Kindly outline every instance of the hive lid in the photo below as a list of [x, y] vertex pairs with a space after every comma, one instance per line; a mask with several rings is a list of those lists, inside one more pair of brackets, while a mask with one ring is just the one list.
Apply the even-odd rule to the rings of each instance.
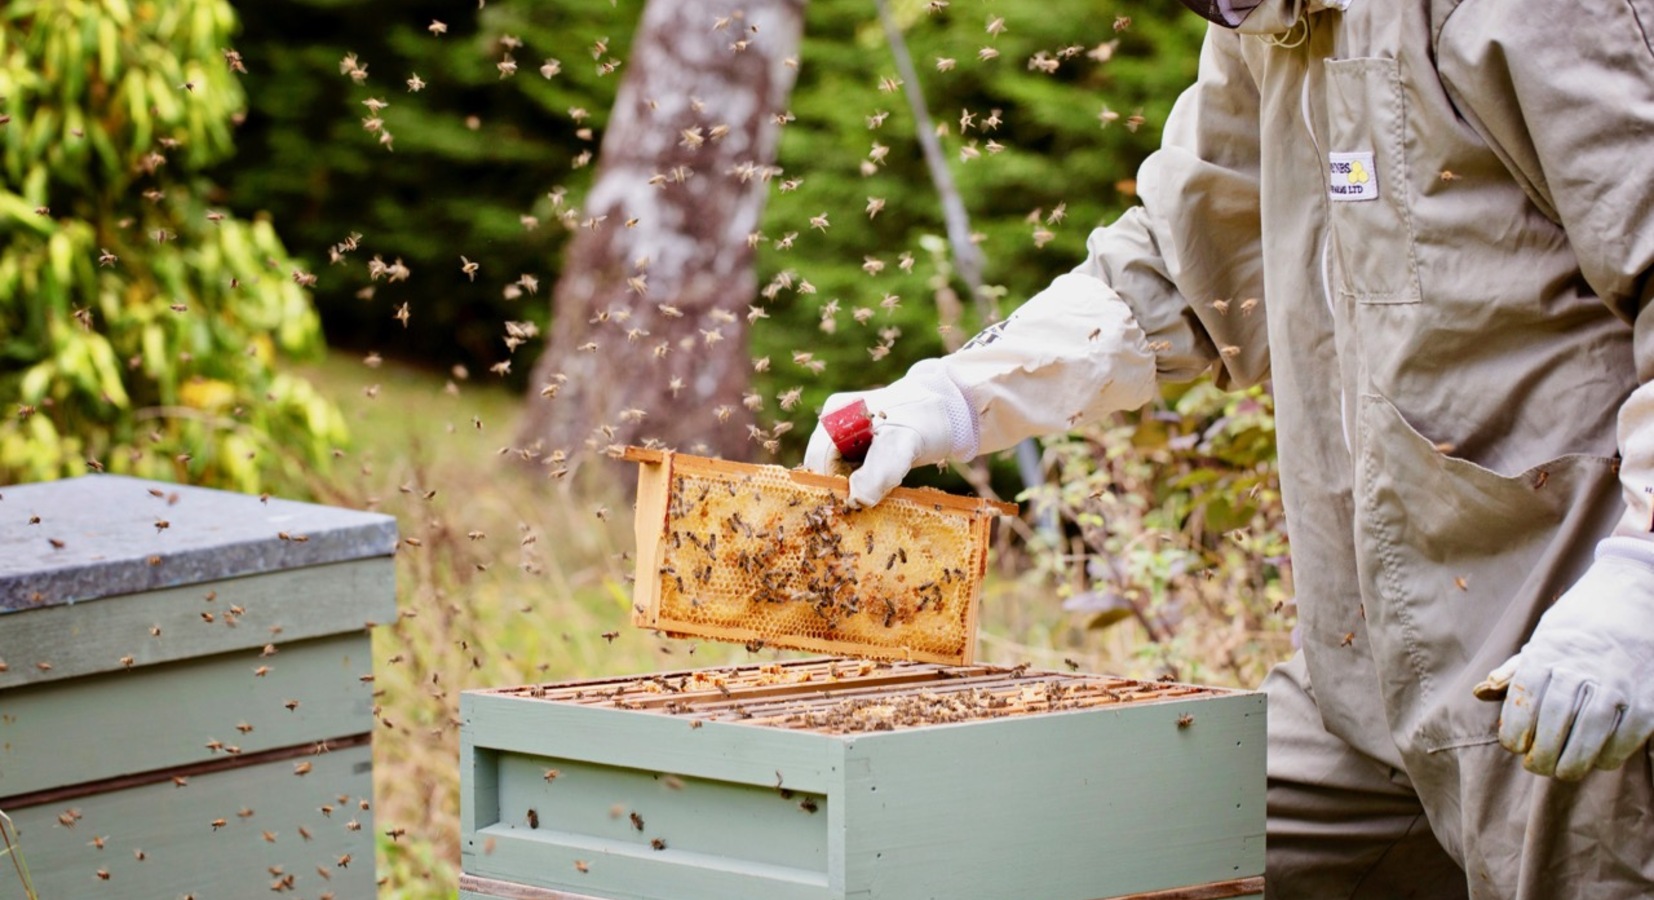
[[396, 521], [391, 516], [327, 506], [112, 475], [91, 475], [71, 479], [0, 488], [0, 614], [229, 578], [393, 554], [397, 543]]

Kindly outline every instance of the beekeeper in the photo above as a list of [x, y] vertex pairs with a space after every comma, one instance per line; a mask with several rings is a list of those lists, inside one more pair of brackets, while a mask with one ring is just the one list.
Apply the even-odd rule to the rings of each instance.
[[[1184, 1], [1216, 22], [1204, 44], [1197, 81], [1179, 100], [1137, 182], [1143, 204], [1090, 235], [1086, 260], [951, 356], [921, 362], [887, 388], [829, 399], [824, 413], [863, 397], [874, 415], [873, 445], [849, 482], [854, 502], [875, 504], [915, 465], [969, 458], [1151, 401], [1158, 381], [1186, 381], [1213, 369], [1226, 387], [1272, 381], [1303, 649], [1269, 676], [1268, 890], [1272, 897], [1654, 897], [1654, 793], [1647, 742], [1654, 721], [1654, 315], [1641, 315], [1654, 293], [1654, 0]], [[824, 472], [838, 461], [831, 437], [818, 426], [806, 464]], [[1510, 683], [1503, 705], [1471, 695], [1491, 673]]]

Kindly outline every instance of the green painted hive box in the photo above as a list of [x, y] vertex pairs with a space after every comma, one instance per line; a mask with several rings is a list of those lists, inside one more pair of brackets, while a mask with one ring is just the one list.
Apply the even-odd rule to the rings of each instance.
[[[293, 890], [305, 896], [367, 897], [374, 893], [371, 760], [373, 706], [369, 627], [395, 617], [395, 522], [388, 516], [109, 475], [0, 488], [0, 811], [8, 815], [35, 891], [43, 900], [100, 896], [160, 900], [264, 897]], [[23, 897], [13, 857], [0, 858], [0, 897]]]
[[1262, 889], [1265, 821], [1265, 701], [1261, 693], [1014, 668], [818, 659], [812, 660], [465, 693], [462, 697], [462, 898], [469, 900], [849, 900], [969, 900], [1256, 896]]

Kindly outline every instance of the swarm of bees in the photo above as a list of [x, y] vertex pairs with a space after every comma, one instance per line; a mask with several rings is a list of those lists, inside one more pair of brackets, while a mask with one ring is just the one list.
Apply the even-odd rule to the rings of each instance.
[[[677, 95], [641, 98], [651, 109], [682, 108], [685, 116], [670, 129], [672, 156], [641, 176], [632, 197], [655, 198], [611, 209], [582, 209], [563, 187], [556, 188], [519, 219], [526, 232], [546, 224], [596, 234], [631, 249], [619, 277], [621, 300], [569, 331], [566, 357], [553, 362], [573, 373], [577, 355], [599, 359], [632, 346], [653, 366], [639, 376], [658, 379], [661, 396], [698, 395], [697, 371], [709, 354], [740, 352], [748, 328], [756, 327], [786, 295], [817, 310], [822, 335], [856, 334], [873, 362], [886, 358], [904, 335], [888, 322], [903, 304], [898, 292], [876, 288], [864, 304], [832, 295], [796, 269], [782, 270], [747, 305], [689, 304], [657, 258], [661, 237], [657, 200], [691, 196], [709, 179], [732, 179], [761, 191], [809, 193], [804, 173], [785, 171], [771, 159], [751, 158], [722, 169], [707, 162], [722, 147], [753, 140], [745, 122], [724, 121], [710, 92], [687, 79]], [[793, 510], [798, 524], [786, 540], [809, 565], [779, 567], [777, 524], [737, 511], [712, 528], [674, 530], [670, 539], [686, 558], [698, 554], [699, 566], [681, 563], [659, 573], [688, 602], [728, 564], [759, 585], [750, 602], [803, 609], [834, 633], [857, 621], [888, 629], [945, 607], [945, 593], [964, 578], [964, 570], [945, 566], [930, 579], [917, 578], [904, 605], [863, 591], [854, 564], [896, 576], [910, 565], [907, 547], [867, 534], [865, 542], [847, 545], [843, 525], [847, 510], [823, 501]], [[790, 382], [769, 393], [749, 392], [740, 404], [711, 404], [696, 413], [704, 429], [730, 428], [761, 452], [776, 456], [789, 429], [810, 426], [814, 413], [804, 394], [827, 367], [819, 350], [803, 349], [751, 361], [752, 373], [785, 373]], [[423, 100], [407, 96], [442, 87], [445, 72], [392, 72], [353, 51], [339, 60], [338, 73], [361, 98], [359, 139], [394, 152], [398, 106]], [[590, 64], [601, 77], [624, 69], [606, 37], [581, 47], [527, 49], [512, 35], [499, 35], [489, 43], [490, 79], [516, 84], [557, 79], [571, 66]], [[632, 437], [642, 442], [671, 419], [629, 401], [610, 411], [583, 446], [511, 446], [500, 452], [540, 466], [548, 478], [563, 479], [582, 452], [601, 453]], [[859, 222], [885, 224], [891, 216], [884, 191], [870, 187], [847, 209], [818, 208], [768, 237], [755, 229], [746, 236], [745, 248], [785, 253]], [[921, 89], [917, 75], [879, 71], [867, 81], [867, 129], [880, 132], [854, 170], [862, 177], [876, 176], [905, 148], [884, 130], [892, 115], [901, 120], [904, 96]], [[372, 302], [375, 288], [410, 280], [414, 271], [392, 252], [378, 252], [361, 232], [344, 228], [338, 241], [324, 249], [330, 265], [366, 269], [358, 298]], [[1008, 148], [993, 136], [1005, 120], [1004, 109], [964, 109], [935, 129], [954, 144], [959, 160], [981, 166]], [[707, 22], [728, 55], [772, 53], [789, 72], [801, 68], [801, 60], [738, 9]], [[976, 65], [1004, 65], [997, 39], [1017, 32], [1015, 19], [989, 11], [974, 37], [985, 44], [957, 47], [933, 62], [942, 77]], [[480, 289], [499, 290], [509, 299], [537, 296], [544, 275], [485, 270], [476, 250], [456, 246], [447, 263]], [[1026, 61], [1027, 70], [1049, 75], [1088, 59], [1103, 65], [1119, 42], [1113, 37], [1091, 49], [1074, 45], [1041, 49]], [[913, 273], [915, 249], [876, 247], [865, 255], [862, 270], [874, 286], [894, 272]], [[502, 321], [495, 332], [502, 354], [490, 370], [508, 375], [514, 352], [542, 337], [531, 321]], [[580, 377], [547, 368], [537, 374], [533, 403], [563, 403], [579, 392]], [[458, 704], [432, 672], [429, 684], [435, 733], [452, 732]], [[249, 619], [247, 611], [227, 602], [194, 612], [191, 628], [236, 627]], [[279, 648], [272, 642], [248, 663], [249, 683], [280, 683], [287, 671], [268, 658]], [[1047, 214], [1035, 213], [1031, 240], [1039, 248], [1053, 241], [1065, 217], [1061, 205]], [[565, 113], [579, 140], [595, 145], [600, 135], [590, 111], [576, 107]], [[265, 721], [258, 709], [240, 721], [224, 723], [218, 736], [249, 735]], [[414, 301], [399, 301], [379, 313], [407, 326], [418, 310]], [[1099, 124], [1137, 128], [1143, 115], [1104, 109]], [[205, 755], [221, 759], [240, 754], [241, 748], [204, 734]], [[238, 50], [224, 48], [221, 63], [238, 76], [248, 77], [249, 61]], [[407, 537], [400, 554], [430, 552], [431, 533]], [[780, 109], [758, 124], [782, 129], [798, 121], [792, 110]], [[215, 833], [253, 815], [245, 809], [208, 820]], [[431, 20], [421, 40], [451, 40], [448, 22]], [[316, 780], [312, 760], [289, 762], [304, 785]], [[537, 566], [530, 534], [519, 544], [523, 570]], [[284, 714], [305, 715], [309, 697], [283, 698]], [[923, 8], [932, 17], [957, 14], [946, 0], [929, 0]], [[291, 890], [295, 875], [272, 871], [272, 890]], [[129, 669], [147, 657], [141, 643], [119, 659]], [[119, 267], [121, 257], [101, 247], [95, 265]], [[352, 803], [335, 796], [319, 806], [324, 817]], [[457, 603], [452, 609], [406, 609], [403, 615], [460, 614]], [[375, 706], [382, 727], [394, 734], [409, 733]], [[163, 642], [177, 631], [151, 625], [146, 640]], [[166, 161], [159, 151], [139, 163], [152, 173]], [[279, 532], [271, 540], [304, 544], [306, 534]], [[293, 271], [294, 284], [315, 285], [315, 272]], [[610, 519], [606, 505], [590, 508], [594, 526]], [[176, 241], [177, 236], [162, 228], [147, 237], [157, 242]], [[153, 518], [156, 536], [171, 530], [171, 519]], [[435, 491], [412, 491], [409, 502], [430, 502]], [[171, 308], [180, 317], [203, 314], [180, 302]], [[594, 162], [588, 150], [572, 158], [574, 169]], [[695, 499], [678, 493], [671, 500], [684, 512]], [[448, 386], [456, 393], [468, 376], [457, 371]], [[370, 351], [363, 364], [376, 369], [384, 358]], [[666, 837], [650, 838], [654, 850], [667, 850]], [[365, 674], [361, 690], [382, 694]], [[631, 824], [642, 834], [643, 818], [633, 811]], [[866, 710], [842, 714], [872, 722]], [[1244, 314], [1257, 301], [1235, 301]], [[474, 529], [469, 540], [481, 543], [487, 536]], [[377, 384], [364, 393], [371, 400], [379, 395]], [[222, 220], [222, 213], [207, 211], [208, 221]], [[359, 820], [336, 825], [360, 830]], [[606, 631], [604, 646], [619, 636]], [[926, 714], [948, 715], [941, 707]]]

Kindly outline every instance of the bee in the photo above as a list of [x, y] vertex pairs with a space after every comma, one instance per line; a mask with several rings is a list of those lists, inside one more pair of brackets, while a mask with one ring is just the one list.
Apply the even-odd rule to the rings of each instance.
[[216, 831], [227, 826], [227, 821], [223, 818], [213, 819], [210, 824], [213, 831]]
[[650, 843], [652, 848], [657, 851], [662, 851], [666, 849], [667, 845], [666, 841], [662, 838], [658, 837], [651, 839]]
[[312, 770], [312, 764], [308, 761], [302, 761], [295, 764], [294, 769], [294, 774], [301, 777], [309, 774]]
[[644, 820], [638, 812], [634, 811], [629, 814], [630, 821], [635, 830], [640, 832], [644, 830], [645, 826]]
[[816, 801], [810, 797], [805, 797], [798, 805], [800, 809], [808, 813], [813, 814], [817, 812], [819, 807]]
[[532, 829], [539, 829], [539, 817], [537, 811], [533, 808], [528, 808], [526, 816], [527, 825]]
[[574, 866], [577, 871], [584, 874], [589, 872], [589, 865], [587, 861], [583, 860], [574, 860]]
[[1340, 646], [1345, 647], [1352, 646], [1355, 638], [1355, 633], [1352, 631], [1344, 634], [1340, 642]]
[[1177, 717], [1176, 724], [1179, 729], [1186, 729], [1192, 726], [1194, 722], [1194, 716], [1189, 713], [1183, 713]]

